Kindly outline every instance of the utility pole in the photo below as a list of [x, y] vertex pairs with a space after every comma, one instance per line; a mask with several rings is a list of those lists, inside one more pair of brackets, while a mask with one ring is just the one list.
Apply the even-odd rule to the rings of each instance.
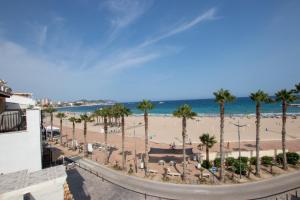
[[240, 180], [242, 175], [241, 172], [241, 156], [240, 141], [240, 128], [243, 127], [247, 126], [247, 124], [245, 124], [241, 125], [239, 122], [239, 120], [237, 124], [233, 123], [232, 124], [236, 126], [238, 129], [238, 138], [239, 152], [239, 168]]

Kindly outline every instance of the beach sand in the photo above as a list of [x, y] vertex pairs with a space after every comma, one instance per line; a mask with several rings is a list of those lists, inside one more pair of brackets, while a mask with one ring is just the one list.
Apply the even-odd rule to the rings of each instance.
[[[182, 122], [180, 118], [159, 116], [149, 116], [149, 132], [150, 142], [169, 144], [174, 142], [178, 145], [182, 143]], [[237, 142], [238, 140], [237, 128], [231, 123], [238, 123], [247, 125], [248, 126], [240, 128], [241, 141], [255, 141], [256, 135], [256, 131], [255, 117], [225, 117], [224, 136], [225, 142]], [[218, 142], [220, 135], [220, 117], [196, 117], [195, 119], [187, 121], [187, 129], [188, 141], [195, 143], [199, 143], [199, 137], [204, 133], [208, 133], [215, 136]], [[282, 125], [281, 118], [261, 118], [261, 132], [260, 136], [262, 141], [271, 141], [276, 140], [281, 141], [281, 131]], [[135, 133], [136, 137], [144, 138], [144, 123], [143, 116], [130, 116], [125, 119], [126, 127], [126, 137], [133, 137], [134, 131], [133, 126], [140, 123], [143, 124], [135, 128]], [[286, 127], [287, 134], [285, 139], [289, 140], [300, 139], [300, 118], [294, 119], [288, 116]], [[103, 129], [103, 125], [97, 125], [93, 122], [88, 124], [88, 130], [91, 131], [101, 133], [101, 129]], [[63, 125], [71, 128], [72, 124], [65, 118]], [[54, 118], [54, 122], [55, 126], [59, 127], [59, 119]], [[78, 129], [83, 129], [83, 124], [75, 124]], [[49, 118], [46, 123], [49, 124]]]
[[[176, 147], [181, 149], [181, 119], [170, 117], [165, 117], [149, 116], [149, 133], [150, 137], [149, 144], [149, 148], [153, 147], [166, 149], [170, 148], [169, 144], [174, 141], [177, 143]], [[237, 129], [231, 123], [235, 123], [239, 120], [241, 124], [249, 124], [249, 126], [241, 129], [241, 149], [244, 151], [251, 150], [255, 150], [255, 118], [248, 118], [244, 117], [234, 118], [226, 117], [225, 122], [225, 145], [226, 151], [238, 151], [237, 134]], [[143, 123], [143, 116], [137, 117], [131, 116], [126, 119], [126, 137], [125, 139], [126, 165], [128, 171], [130, 164], [134, 165], [134, 153], [136, 148], [137, 159], [145, 152], [144, 137], [144, 126], [135, 129], [137, 137], [133, 137], [134, 130], [131, 126], [140, 122]], [[219, 140], [219, 118], [215, 117], [199, 117], [194, 120], [189, 120], [187, 124], [187, 133], [193, 143], [186, 145], [186, 148], [193, 148], [193, 152], [204, 154], [204, 150], [199, 150], [197, 147], [200, 142], [199, 137], [202, 133], [207, 132], [216, 136], [216, 139]], [[262, 118], [261, 136], [262, 140], [260, 150], [270, 150], [281, 149], [281, 119], [273, 118]], [[300, 152], [300, 119], [292, 119], [290, 116], [287, 121], [287, 151]], [[117, 148], [110, 154], [108, 166], [113, 167], [117, 160], [121, 165], [121, 132], [108, 133], [108, 145], [112, 145]], [[101, 133], [102, 125], [95, 125], [95, 121], [88, 124], [87, 143], [104, 143], [104, 133]], [[154, 178], [160, 181], [165, 167], [169, 167], [172, 172], [182, 173], [182, 167], [172, 167], [168, 165], [161, 166], [155, 161], [149, 163], [149, 169], [155, 170], [159, 173]], [[66, 118], [63, 122], [63, 134], [68, 136], [63, 138], [63, 142], [70, 141], [72, 137], [72, 125]], [[106, 156], [105, 151], [99, 149], [94, 149], [91, 159], [104, 165]], [[188, 166], [188, 176], [189, 180], [197, 181], [195, 175], [200, 172], [195, 169], [195, 161], [190, 160]], [[76, 124], [75, 136], [79, 143], [83, 141], [83, 123]], [[79, 151], [67, 151], [59, 145], [56, 146], [62, 149], [66, 156], [77, 155]], [[217, 142], [209, 152], [219, 152], [219, 145]], [[144, 177], [144, 171], [139, 169], [136, 176]], [[54, 126], [59, 127], [59, 120], [54, 118]], [[46, 119], [45, 126], [50, 124], [49, 118]], [[227, 141], [231, 141], [229, 149], [227, 146]], [[281, 173], [286, 173], [278, 167]], [[181, 158], [182, 154], [175, 157]], [[138, 159], [138, 167], [141, 161]], [[268, 175], [264, 173], [263, 178]], [[178, 181], [179, 177], [173, 180]], [[264, 131], [267, 126], [268, 131]], [[163, 155], [158, 155], [163, 159]]]

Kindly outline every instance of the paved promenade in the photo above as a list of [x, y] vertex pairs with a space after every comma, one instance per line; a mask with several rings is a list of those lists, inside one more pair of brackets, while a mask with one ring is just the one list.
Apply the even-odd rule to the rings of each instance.
[[[145, 200], [145, 195], [140, 194], [132, 191], [128, 191], [128, 190], [114, 184], [110, 183], [99, 178], [87, 171], [78, 167], [67, 171], [68, 176], [67, 181], [74, 198], [74, 200]], [[155, 198], [147, 196], [146, 199], [151, 200], [157, 200], [160, 198]]]
[[155, 182], [131, 176], [127, 176], [87, 159], [73, 158], [80, 166], [89, 170], [101, 177], [103, 177], [113, 183], [113, 185], [117, 185], [122, 186], [114, 191], [114, 187], [110, 186], [111, 190], [106, 190], [110, 193], [123, 193], [118, 191], [121, 187], [129, 189], [127, 195], [138, 195], [128, 199], [138, 199], [143, 198], [144, 200], [146, 195], [134, 194], [130, 191], [135, 191], [139, 193], [146, 194], [147, 199], [151, 199], [151, 195], [161, 197], [167, 199], [205, 199], [211, 200], [230, 199], [291, 199], [296, 200], [300, 195], [300, 172], [297, 172], [279, 176], [274, 178], [252, 183], [239, 184], [233, 185], [217, 185], [213, 186], [201, 185], [192, 185], [168, 184], [159, 182]]

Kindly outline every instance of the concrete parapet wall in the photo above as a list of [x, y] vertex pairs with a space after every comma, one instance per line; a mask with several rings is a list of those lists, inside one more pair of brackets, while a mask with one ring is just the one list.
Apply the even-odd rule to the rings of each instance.
[[[269, 156], [274, 157], [280, 153], [282, 153], [282, 150], [280, 149], [273, 149], [271, 150], [261, 150], [260, 153], [260, 157], [267, 156]], [[250, 151], [241, 151], [241, 156], [251, 158], [256, 156], [256, 151], [252, 150]], [[239, 156], [239, 152], [237, 151], [231, 151], [233, 152], [229, 152], [225, 153], [225, 158], [230, 157], [238, 158]], [[212, 152], [208, 154], [210, 155], [209, 156], [210, 160], [214, 160], [216, 158], [220, 157], [219, 153], [217, 152]], [[206, 157], [206, 154], [203, 154], [203, 158], [205, 161]], [[288, 150], [285, 151], [288, 152]]]

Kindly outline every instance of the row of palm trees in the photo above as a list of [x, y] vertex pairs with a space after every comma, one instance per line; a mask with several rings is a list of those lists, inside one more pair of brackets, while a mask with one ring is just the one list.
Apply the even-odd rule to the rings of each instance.
[[[260, 177], [260, 161], [259, 157], [260, 141], [260, 130], [261, 108], [261, 104], [266, 103], [281, 102], [282, 106], [282, 140], [283, 162], [283, 169], [287, 170], [286, 149], [286, 116], [288, 104], [292, 103], [298, 99], [297, 95], [300, 91], [300, 83], [295, 85], [295, 89], [289, 90], [284, 89], [279, 91], [275, 93], [275, 99], [273, 99], [266, 93], [261, 90], [256, 91], [258, 92], [251, 93], [250, 97], [256, 104], [256, 156], [257, 160], [256, 165], [256, 175]], [[235, 96], [232, 95], [229, 90], [220, 89], [219, 91], [213, 93], [215, 97], [215, 101], [219, 104], [220, 110], [220, 156], [221, 164], [219, 177], [222, 182], [224, 178], [225, 157], [224, 159], [224, 121], [225, 107], [225, 103], [229, 103], [235, 101]], [[191, 107], [185, 104], [185, 105], [179, 107], [173, 114], [174, 116], [182, 118], [182, 129], [183, 151], [183, 171], [182, 175], [183, 181], [185, 178], [185, 168], [186, 164], [185, 151], [186, 124], [186, 119], [193, 119], [197, 114], [192, 111]], [[210, 138], [208, 134], [204, 134], [200, 140], [207, 140], [206, 149], [207, 157], [208, 159], [208, 151], [209, 145], [213, 145], [215, 142], [214, 138]]]
[[[284, 89], [279, 91], [275, 94], [275, 99], [273, 99], [266, 93], [260, 90], [254, 93], [251, 93], [250, 97], [256, 104], [256, 157], [259, 158], [260, 140], [260, 128], [261, 108], [263, 103], [282, 102], [282, 140], [283, 162], [283, 169], [287, 169], [286, 150], [286, 116], [288, 104], [297, 100], [297, 95], [300, 91], [300, 83], [297, 83], [294, 90], [288, 90]], [[102, 117], [104, 123], [105, 145], [107, 145], [108, 125], [112, 123], [111, 119], [115, 118], [115, 124], [121, 118], [122, 142], [122, 168], [125, 169], [125, 153], [124, 149], [125, 137], [125, 117], [130, 115], [131, 111], [122, 104], [116, 104], [113, 106], [103, 108], [95, 111], [94, 115], [81, 115], [80, 118], [71, 117], [69, 120], [73, 125], [73, 142], [75, 135], [75, 124], [84, 121], [84, 131], [85, 155], [87, 155], [86, 137], [87, 131], [87, 122], [92, 122], [94, 117]], [[219, 91], [213, 93], [215, 97], [215, 101], [219, 104], [220, 110], [220, 158], [221, 162], [220, 175], [221, 182], [224, 178], [224, 126], [225, 104], [235, 101], [235, 96], [232, 95], [229, 90], [220, 89]], [[192, 119], [197, 115], [188, 104], [180, 106], [176, 111], [173, 112], [173, 116], [182, 118], [182, 130], [183, 152], [183, 169], [182, 178], [185, 179], [186, 157], [185, 147], [186, 135], [186, 122], [188, 119]], [[148, 100], [144, 100], [138, 104], [137, 108], [141, 110], [144, 114], [145, 132], [145, 148], [144, 165], [145, 173], [147, 173], [148, 162], [149, 158], [148, 153], [148, 112], [153, 109], [154, 105]], [[50, 113], [51, 125], [52, 130], [53, 118], [53, 114], [56, 110], [50, 107], [45, 110], [46, 112]], [[260, 177], [260, 159], [257, 159], [256, 166], [256, 175]], [[66, 116], [62, 113], [58, 113], [57, 116], [60, 120], [62, 131], [62, 119]], [[51, 138], [53, 138], [53, 134], [51, 130]]]
[[[275, 99], [273, 99], [266, 93], [260, 90], [254, 93], [251, 93], [250, 97], [256, 104], [256, 156], [257, 160], [256, 165], [256, 175], [260, 177], [260, 161], [259, 157], [260, 141], [260, 129], [261, 109], [261, 105], [264, 103], [281, 102], [282, 106], [282, 140], [283, 162], [283, 169], [287, 170], [286, 149], [286, 120], [287, 116], [286, 116], [288, 104], [292, 103], [298, 99], [297, 95], [300, 91], [300, 83], [295, 85], [295, 89], [290, 90], [282, 89], [275, 93]], [[214, 93], [215, 98], [216, 102], [220, 105], [220, 156], [221, 158], [220, 177], [221, 182], [224, 178], [224, 120], [224, 112], [225, 114], [224, 104], [235, 100], [235, 97], [228, 92], [230, 91], [222, 89]]]

